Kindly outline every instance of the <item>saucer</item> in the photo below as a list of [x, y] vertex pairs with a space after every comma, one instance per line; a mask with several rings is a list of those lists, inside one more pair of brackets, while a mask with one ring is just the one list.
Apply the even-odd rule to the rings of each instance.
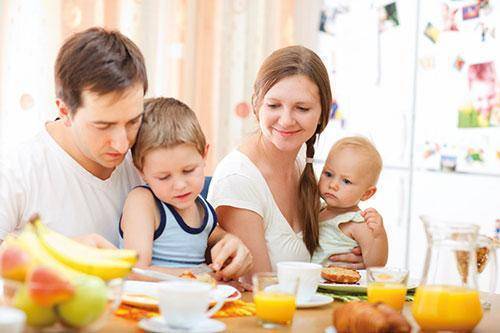
[[163, 317], [159, 316], [141, 320], [138, 324], [139, 328], [149, 332], [162, 333], [212, 333], [221, 332], [226, 329], [226, 325], [222, 322], [215, 320], [211, 319], [207, 319], [201, 322], [197, 325], [191, 328], [185, 329], [177, 328], [173, 328], [165, 324]]
[[333, 298], [332, 297], [316, 293], [309, 301], [297, 303], [296, 306], [298, 308], [309, 308], [321, 306], [329, 304], [333, 302]]

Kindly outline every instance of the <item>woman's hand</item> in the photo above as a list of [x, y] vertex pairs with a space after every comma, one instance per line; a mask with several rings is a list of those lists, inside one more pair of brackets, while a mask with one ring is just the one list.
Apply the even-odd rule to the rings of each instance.
[[354, 269], [364, 269], [366, 268], [364, 264], [362, 255], [360, 247], [357, 247], [350, 251], [352, 252], [346, 253], [338, 254], [330, 256], [330, 260], [332, 265]]
[[227, 281], [241, 276], [247, 273], [252, 267], [252, 256], [249, 250], [239, 238], [227, 232], [222, 239], [215, 244], [211, 250], [212, 264], [209, 266], [216, 272], [215, 275], [217, 279]]

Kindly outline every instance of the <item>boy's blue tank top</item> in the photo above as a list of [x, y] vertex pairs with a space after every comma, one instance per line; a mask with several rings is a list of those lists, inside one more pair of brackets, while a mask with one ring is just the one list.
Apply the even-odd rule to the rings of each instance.
[[[141, 186], [150, 190], [154, 198], [160, 213], [160, 222], [159, 227], [155, 230], [152, 251], [152, 260], [151, 264], [155, 266], [172, 267], [189, 267], [205, 263], [205, 253], [207, 246], [208, 239], [217, 224], [217, 218], [213, 208], [202, 196], [198, 196], [197, 203], [203, 207], [204, 215], [200, 228], [193, 228], [186, 224], [174, 207], [159, 200], [154, 194], [148, 186]], [[120, 226], [119, 230], [120, 236], [120, 247], [123, 247], [123, 234]]]

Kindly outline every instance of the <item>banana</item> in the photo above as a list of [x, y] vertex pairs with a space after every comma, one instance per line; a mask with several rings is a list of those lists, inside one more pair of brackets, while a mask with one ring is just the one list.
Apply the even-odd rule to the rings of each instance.
[[90, 255], [91, 251], [85, 246], [75, 246], [72, 242], [62, 241], [60, 239], [54, 239], [53, 234], [47, 232], [48, 228], [44, 227], [39, 219], [32, 222], [34, 231], [41, 244], [53, 257], [70, 267], [76, 270], [90, 275], [94, 275], [106, 280], [124, 277], [129, 274], [133, 266], [130, 262], [116, 259], [110, 259], [103, 256]]
[[40, 242], [32, 226], [28, 224], [25, 227], [22, 233], [16, 238], [11, 238], [7, 240], [10, 243], [15, 243], [27, 251], [33, 260], [33, 264], [42, 264], [58, 271], [65, 277], [72, 280], [85, 274], [70, 267], [64, 264], [51, 255]]
[[76, 252], [85, 253], [85, 257], [91, 257], [97, 259], [121, 260], [130, 263], [131, 265], [135, 265], [138, 259], [138, 255], [136, 251], [128, 249], [99, 249], [82, 244], [55, 231], [43, 224], [39, 218], [33, 222], [37, 234], [44, 238], [48, 243], [57, 244], [59, 248], [70, 249]]

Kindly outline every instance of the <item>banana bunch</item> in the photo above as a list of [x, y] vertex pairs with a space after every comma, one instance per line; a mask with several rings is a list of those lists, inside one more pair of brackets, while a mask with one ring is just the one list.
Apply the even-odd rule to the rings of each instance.
[[130, 273], [138, 258], [137, 252], [125, 249], [99, 249], [84, 245], [76, 241], [50, 229], [42, 223], [40, 219], [36, 219], [32, 223], [36, 234], [40, 242], [53, 257], [72, 268], [90, 275], [94, 275], [100, 277], [105, 280], [124, 277]]
[[[65, 325], [77, 328], [85, 327], [100, 318], [108, 306], [108, 294], [109, 290], [105, 280], [125, 277], [131, 270], [137, 259], [137, 252], [129, 250], [104, 250], [92, 248], [81, 244], [48, 228], [38, 218], [31, 221], [17, 237], [8, 236], [0, 246], [0, 274], [3, 278], [8, 279], [5, 285], [4, 295], [11, 298], [8, 303], [26, 312], [28, 325], [35, 327], [44, 327], [49, 326], [59, 321]], [[5, 290], [9, 290], [13, 286], [14, 291], [5, 294]], [[14, 284], [10, 280], [20, 281]]]

